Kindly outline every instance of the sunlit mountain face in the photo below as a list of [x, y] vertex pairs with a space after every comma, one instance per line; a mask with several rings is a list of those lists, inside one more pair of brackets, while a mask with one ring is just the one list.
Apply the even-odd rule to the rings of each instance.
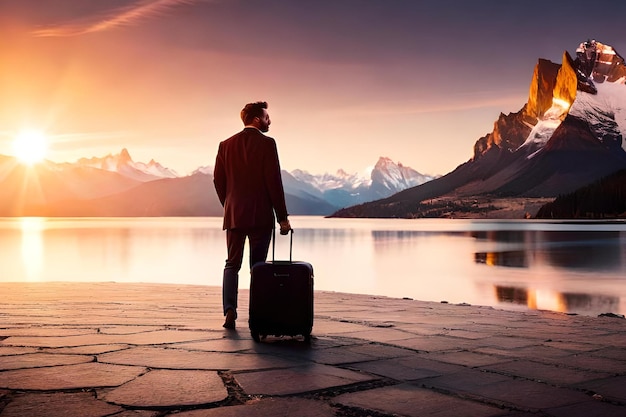
[[502, 114], [494, 124], [493, 131], [475, 142], [473, 157], [450, 173], [432, 181], [400, 192], [388, 198], [338, 211], [332, 216], [343, 217], [458, 217], [487, 215], [496, 205], [505, 206], [507, 199], [527, 200], [529, 209], [523, 215], [530, 218], [541, 206], [533, 203], [571, 192], [626, 167], [626, 155], [624, 139], [626, 135], [626, 70], [623, 57], [610, 46], [595, 40], [588, 40], [580, 44], [573, 55], [565, 51], [560, 65], [541, 58], [535, 67], [529, 90], [528, 102], [516, 113]]

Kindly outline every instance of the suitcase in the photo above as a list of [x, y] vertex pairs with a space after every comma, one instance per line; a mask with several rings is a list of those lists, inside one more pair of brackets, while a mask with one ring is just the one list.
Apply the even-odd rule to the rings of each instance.
[[249, 306], [249, 326], [252, 338], [257, 342], [269, 335], [276, 336], [303, 336], [306, 343], [310, 342], [313, 320], [313, 267], [309, 262], [292, 261], [293, 235], [293, 230], [290, 230], [290, 251], [288, 260], [275, 260], [275, 246], [276, 234], [274, 230], [272, 238], [272, 261], [264, 262], [259, 262], [252, 266], [251, 271]]

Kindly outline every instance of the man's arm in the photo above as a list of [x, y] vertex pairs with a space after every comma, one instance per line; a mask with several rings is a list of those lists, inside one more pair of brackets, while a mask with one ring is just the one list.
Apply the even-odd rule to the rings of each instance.
[[288, 218], [288, 214], [285, 201], [284, 188], [283, 188], [280, 165], [276, 144], [274, 139], [268, 137], [270, 143], [267, 162], [264, 168], [265, 179], [272, 203], [278, 221], [280, 225], [280, 230], [281, 234], [286, 234], [291, 228]]
[[224, 206], [226, 197], [226, 190], [227, 184], [222, 146], [222, 143], [220, 143], [216, 159], [214, 170], [214, 178], [213, 182], [219, 199], [223, 207]]

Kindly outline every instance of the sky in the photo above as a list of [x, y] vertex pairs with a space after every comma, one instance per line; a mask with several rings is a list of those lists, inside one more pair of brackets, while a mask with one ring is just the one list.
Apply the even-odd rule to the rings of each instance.
[[276, 139], [283, 170], [303, 169], [317, 175], [342, 169], [350, 173], [364, 172], [384, 156], [427, 175], [446, 174], [472, 157], [474, 142], [491, 131], [500, 113], [518, 112], [526, 102], [534, 67], [540, 58], [560, 63], [565, 50], [573, 55], [579, 43], [591, 38], [614, 47], [623, 57], [626, 49], [624, 26], [626, 2], [611, 0], [527, 0], [519, 2], [500, 0], [319, 0], [313, 1], [271, 0], [0, 0], [0, 154], [12, 155], [11, 141], [25, 128], [43, 131], [49, 143], [48, 160], [71, 163], [82, 157], [103, 156], [127, 149], [135, 161], [147, 162], [153, 159], [185, 176], [199, 167], [213, 166], [219, 142], [242, 129], [239, 112], [247, 102], [267, 101], [272, 122], [268, 134]]

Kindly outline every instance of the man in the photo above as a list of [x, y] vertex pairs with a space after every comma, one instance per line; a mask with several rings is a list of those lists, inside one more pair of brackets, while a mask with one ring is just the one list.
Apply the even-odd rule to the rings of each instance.
[[292, 229], [289, 222], [280, 170], [280, 166], [276, 144], [274, 139], [265, 135], [271, 123], [266, 102], [247, 103], [240, 113], [245, 128], [240, 132], [219, 144], [214, 171], [214, 185], [224, 210], [223, 228], [226, 232], [228, 255], [223, 274], [223, 305], [225, 320], [223, 327], [234, 330], [237, 316], [238, 275], [242, 264], [245, 239], [249, 240], [250, 266], [266, 260], [274, 226], [274, 213], [279, 224], [281, 234], [286, 234]]

